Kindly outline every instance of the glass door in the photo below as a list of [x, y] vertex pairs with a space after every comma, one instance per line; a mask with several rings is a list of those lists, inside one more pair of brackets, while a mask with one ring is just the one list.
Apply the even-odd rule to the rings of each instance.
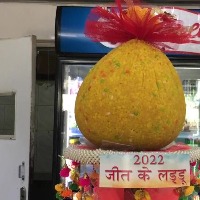
[[79, 144], [80, 141], [83, 136], [82, 135], [76, 123], [74, 110], [75, 108], [75, 102], [78, 91], [84, 79], [89, 72], [89, 70], [94, 66], [91, 64], [86, 64], [82, 65], [78, 64], [67, 64], [63, 65], [63, 70], [62, 77], [63, 81], [62, 90], [63, 90], [62, 95], [62, 102], [63, 122], [63, 131], [64, 135], [63, 142], [63, 148], [67, 148], [69, 144]]
[[186, 106], [186, 111], [185, 122], [183, 126], [182, 132], [179, 135], [176, 141], [179, 142], [183, 142], [189, 145], [194, 146], [200, 146], [200, 135], [199, 131], [200, 121], [200, 69], [198, 68], [191, 68], [184, 67], [186, 68], [175, 68], [178, 72], [181, 79], [184, 91]]
[[[92, 67], [93, 67], [94, 63], [86, 64], [88, 63], [80, 64], [74, 64], [68, 63], [70, 64], [64, 64], [62, 67], [62, 119], [63, 137], [62, 150], [63, 154], [65, 149], [66, 148], [70, 145], [72, 145], [83, 144], [84, 138], [77, 125], [75, 118], [75, 111], [74, 113], [75, 106], [75, 102], [77, 94], [82, 83], [84, 79], [89, 72]], [[88, 172], [93, 170], [93, 166], [91, 165], [86, 165], [80, 164], [77, 170], [81, 177], [86, 171]], [[68, 187], [71, 183], [72, 185], [72, 180], [68, 177], [66, 178], [65, 179], [65, 183]], [[65, 159], [65, 163], [69, 166], [71, 165], [72, 161], [67, 159]]]
[[60, 182], [61, 178], [59, 174], [62, 167], [65, 165], [66, 161], [63, 156], [64, 154], [64, 150], [71, 144], [79, 144], [80, 140], [83, 136], [78, 128], [76, 123], [74, 111], [75, 103], [76, 96], [81, 85], [84, 79], [94, 65], [98, 61], [94, 58], [88, 59], [71, 59], [63, 58], [65, 59], [60, 58], [58, 67], [57, 72], [55, 88], [55, 107], [54, 128], [53, 161], [53, 177], [54, 185]]

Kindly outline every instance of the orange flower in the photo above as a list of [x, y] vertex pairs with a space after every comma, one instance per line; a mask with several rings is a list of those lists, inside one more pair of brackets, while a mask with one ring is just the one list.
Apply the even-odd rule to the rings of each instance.
[[72, 195], [72, 190], [71, 190], [67, 188], [61, 192], [61, 196], [65, 198], [66, 197], [71, 197]]

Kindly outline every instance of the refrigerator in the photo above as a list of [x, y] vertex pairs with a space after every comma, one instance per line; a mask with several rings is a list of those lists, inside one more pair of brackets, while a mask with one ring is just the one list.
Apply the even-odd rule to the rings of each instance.
[[[95, 65], [95, 63], [111, 50], [113, 46], [107, 43], [94, 43], [84, 35], [84, 25], [92, 6], [60, 6], [57, 8], [56, 19], [56, 28], [55, 32], [56, 38], [56, 49], [58, 58], [55, 99], [55, 112], [54, 135], [54, 158], [53, 175], [54, 183], [59, 183], [60, 178], [59, 171], [62, 165], [62, 161], [61, 157], [65, 148], [72, 144], [78, 144], [85, 140], [76, 123], [74, 112], [75, 101], [77, 93], [81, 84], [91, 68]], [[200, 56], [195, 54], [191, 55], [167, 54], [176, 69], [181, 79], [185, 95], [186, 105], [186, 114], [185, 123], [182, 130], [176, 140], [176, 142], [182, 142], [194, 146], [200, 146], [200, 132], [199, 134], [200, 114]]]

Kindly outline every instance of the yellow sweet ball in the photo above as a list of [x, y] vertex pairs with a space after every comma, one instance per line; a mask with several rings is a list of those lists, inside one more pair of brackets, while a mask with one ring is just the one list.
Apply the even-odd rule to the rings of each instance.
[[75, 106], [75, 117], [79, 128], [83, 135], [92, 143], [99, 147], [105, 142], [117, 143], [131, 146], [136, 150], [158, 150], [172, 142], [178, 135], [182, 129], [185, 118], [185, 101], [183, 88], [178, 75], [173, 65], [164, 53], [146, 42], [138, 40], [131, 40], [114, 49], [102, 58], [90, 71], [84, 80], [77, 95]]

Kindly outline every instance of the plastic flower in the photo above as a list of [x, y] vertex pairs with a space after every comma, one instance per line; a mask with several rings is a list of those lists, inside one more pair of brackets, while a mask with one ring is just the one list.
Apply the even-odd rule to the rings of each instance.
[[63, 177], [68, 177], [69, 175], [70, 170], [66, 165], [64, 168], [60, 170], [60, 176]]
[[55, 190], [58, 192], [62, 192], [64, 190], [64, 186], [61, 182], [60, 184], [56, 184], [55, 186]]
[[78, 185], [75, 183], [73, 183], [69, 185], [69, 189], [71, 189], [73, 191], [78, 191], [79, 189]]
[[65, 198], [67, 197], [71, 197], [72, 195], [72, 190], [71, 190], [67, 188], [61, 192], [61, 196]]
[[189, 186], [185, 188], [184, 193], [185, 196], [188, 196], [192, 194], [194, 190], [194, 186]]
[[74, 169], [76, 169], [79, 165], [80, 167], [80, 162], [74, 161], [75, 160], [71, 160], [67, 162], [68, 167], [73, 170]]
[[83, 187], [86, 187], [90, 185], [90, 179], [88, 175], [87, 174], [86, 172], [83, 177], [79, 179], [79, 185]]
[[60, 200], [64, 200], [63, 199], [60, 195], [60, 193], [56, 193], [56, 199]]
[[151, 198], [148, 192], [144, 190], [137, 190], [134, 195], [135, 199], [136, 200], [151, 200]]

